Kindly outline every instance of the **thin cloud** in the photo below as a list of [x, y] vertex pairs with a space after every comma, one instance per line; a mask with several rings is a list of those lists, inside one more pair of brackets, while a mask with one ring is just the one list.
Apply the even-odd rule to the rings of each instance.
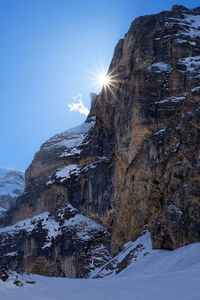
[[89, 114], [89, 110], [84, 104], [82, 99], [82, 95], [81, 94], [77, 94], [79, 95], [72, 97], [73, 100], [74, 101], [68, 104], [68, 108], [70, 112], [78, 111], [81, 114], [85, 116], [87, 116]]

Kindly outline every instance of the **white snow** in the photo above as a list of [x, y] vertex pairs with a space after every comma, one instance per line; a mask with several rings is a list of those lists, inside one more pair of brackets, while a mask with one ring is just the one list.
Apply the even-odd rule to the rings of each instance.
[[185, 68], [186, 69], [182, 72], [187, 72], [189, 76], [190, 75], [191, 75], [196, 78], [200, 78], [200, 56], [193, 56], [191, 57], [187, 57], [182, 59], [178, 61], [179, 64], [184, 66]]
[[185, 22], [182, 24], [186, 25], [186, 28], [182, 31], [181, 32], [182, 34], [195, 37], [200, 35], [200, 15], [195, 16], [190, 14], [185, 14]]
[[1, 207], [0, 208], [0, 215], [5, 213], [5, 212], [8, 210]]
[[145, 231], [144, 234], [135, 241], [131, 241], [126, 243], [121, 250], [118, 255], [117, 255], [111, 260], [103, 266], [101, 268], [94, 270], [91, 274], [91, 278], [95, 278], [97, 276], [105, 277], [106, 276], [111, 276], [113, 277], [117, 272], [118, 266], [122, 263], [125, 258], [132, 253], [132, 260], [131, 258], [132, 263], [134, 263], [138, 260], [142, 259], [152, 251], [152, 247], [151, 236], [149, 231]]
[[105, 228], [101, 225], [95, 222], [86, 216], [83, 215], [78, 213], [72, 218], [64, 222], [63, 227], [72, 227], [76, 229], [76, 233], [79, 239], [80, 238], [82, 240], [90, 240], [92, 232], [98, 230], [104, 230]]
[[183, 18], [179, 18], [167, 17], [167, 18], [165, 22], [165, 26], [169, 28], [174, 28], [176, 33], [168, 35], [155, 38], [157, 41], [161, 39], [170, 37], [171, 38], [173, 36], [177, 39], [175, 40], [177, 44], [184, 44], [188, 43], [192, 46], [196, 46], [197, 42], [196, 37], [197, 39], [200, 35], [200, 15], [195, 15], [184, 13]]
[[176, 153], [180, 146], [180, 143], [178, 143], [174, 146], [173, 151], [175, 153]]
[[179, 32], [182, 36], [188, 36], [192, 38], [198, 37], [200, 34], [200, 16], [198, 15], [184, 14], [184, 18], [168, 18], [164, 25], [167, 27], [174, 27], [178, 25], [180, 27]]
[[164, 36], [155, 38], [155, 40], [158, 40], [167, 38], [171, 36], [172, 35], [166, 35]]
[[181, 44], [189, 43], [190, 45], [195, 46], [196, 46], [196, 42], [195, 41], [191, 41], [182, 39], [176, 39], [176, 43]]
[[[8, 281], [4, 283], [0, 281], [0, 291], [1, 299], [6, 300], [67, 300], [125, 300], [162, 300], [200, 300], [200, 291], [199, 287], [200, 279], [200, 243], [195, 243], [181, 248], [174, 251], [154, 250], [149, 250], [150, 253], [133, 262], [130, 266], [118, 275], [101, 279], [76, 279], [52, 278], [34, 275], [22, 275], [13, 273]], [[24, 287], [16, 287], [13, 283], [16, 277], [24, 283]], [[29, 284], [25, 281], [34, 282], [36, 284]]]
[[[58, 170], [51, 176], [50, 177], [51, 179], [45, 184], [49, 185], [53, 184], [55, 181], [56, 178], [57, 180], [58, 181], [63, 182], [68, 179], [72, 176], [74, 175], [78, 175], [82, 172], [86, 172], [90, 169], [95, 169], [98, 165], [99, 163], [106, 162], [110, 160], [108, 157], [103, 156], [101, 157], [97, 157], [95, 161], [89, 163], [77, 165], [78, 164], [70, 164]], [[55, 177], [55, 179], [51, 178], [54, 177]]]
[[[44, 212], [30, 219], [27, 219], [19, 222], [14, 225], [6, 227], [0, 228], [0, 234], [5, 234], [5, 238], [8, 234], [12, 236], [13, 235], [17, 232], [24, 230], [29, 234], [37, 227], [37, 221], [41, 221], [43, 229], [47, 230], [47, 234], [46, 241], [45, 245], [41, 248], [51, 247], [52, 238], [54, 238], [59, 234], [58, 229], [59, 229], [59, 225], [51, 216], [50, 218], [49, 212]], [[12, 254], [8, 253], [4, 255], [6, 256], [10, 256]]]
[[90, 163], [86, 164], [82, 166], [81, 171], [85, 171], [84, 172], [90, 169], [92, 169], [96, 168], [99, 163], [106, 162], [110, 161], [110, 158], [103, 156], [101, 157], [96, 157], [98, 158], [94, 161]]
[[166, 130], [166, 128], [161, 128], [163, 129], [159, 129], [156, 133], [153, 134], [156, 135], [163, 134]]
[[199, 86], [197, 87], [196, 87], [192, 89], [191, 90], [192, 93], [200, 93], [200, 86]]
[[38, 221], [42, 221], [43, 225], [46, 225], [45, 221], [46, 223], [47, 221], [49, 216], [49, 212], [44, 212], [31, 218], [20, 221], [15, 224], [14, 225], [0, 228], [0, 234], [4, 233], [9, 234], [7, 233], [11, 234], [17, 231], [21, 231], [19, 230], [25, 229], [28, 233], [32, 231], [36, 226]]
[[175, 206], [176, 205], [172, 203], [172, 204], [169, 205], [167, 209], [169, 213], [175, 214], [180, 216], [184, 214], [183, 213], [181, 209]]
[[196, 42], [194, 41], [189, 41], [189, 44], [193, 46], [196, 46]]
[[78, 165], [76, 164], [71, 164], [61, 169], [56, 172], [56, 178], [60, 178], [60, 182], [62, 182], [68, 178], [70, 178], [72, 174], [77, 174], [79, 173], [79, 169], [80, 169]]
[[50, 150], [56, 148], [65, 148], [61, 154], [60, 153], [60, 157], [64, 157], [71, 156], [75, 154], [80, 154], [82, 150], [78, 148], [83, 145], [87, 136], [88, 133], [95, 124], [95, 119], [93, 118], [90, 122], [84, 123], [81, 125], [74, 128], [70, 129], [63, 133], [59, 134], [58, 134], [48, 140], [42, 147], [43, 149]]
[[181, 102], [185, 100], [186, 96], [173, 96], [168, 98], [167, 98], [163, 100], [155, 102], [155, 104], [169, 103], [172, 102], [172, 103], [175, 102], [173, 103]]
[[155, 63], [147, 67], [147, 71], [153, 72], [156, 73], [166, 72], [168, 73], [172, 71], [170, 70], [174, 69], [168, 64], [164, 62], [158, 62], [156, 63]]
[[[67, 220], [65, 220], [64, 224], [60, 225], [49, 212], [44, 212], [31, 218], [20, 221], [14, 225], [0, 228], [0, 234], [4, 234], [4, 236], [8, 235], [13, 235], [17, 232], [24, 230], [29, 234], [35, 229], [37, 228], [38, 221], [41, 221], [42, 228], [47, 231], [46, 243], [42, 248], [50, 247], [53, 239], [57, 237], [60, 233], [62, 228], [68, 227], [74, 229], [75, 229], [77, 237], [82, 240], [90, 240], [92, 236], [93, 231], [104, 230], [105, 227], [84, 215], [80, 213], [70, 204], [65, 207], [76, 214], [73, 217]], [[59, 215], [62, 216], [65, 209], [60, 211]]]
[[9, 253], [8, 253], [4, 256], [15, 256], [19, 253], [15, 252], [11, 252]]

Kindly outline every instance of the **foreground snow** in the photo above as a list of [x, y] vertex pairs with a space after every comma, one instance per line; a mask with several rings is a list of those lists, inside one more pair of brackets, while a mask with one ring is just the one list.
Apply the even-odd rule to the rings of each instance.
[[[155, 250], [132, 264], [125, 270], [118, 275], [113, 276], [102, 279], [78, 279], [50, 278], [34, 275], [29, 276], [25, 275], [18, 278], [24, 282], [24, 287], [16, 287], [11, 279], [5, 283], [0, 282], [0, 294], [2, 299], [7, 300], [64, 300], [68, 299], [73, 300], [109, 300], [113, 299], [118, 300], [146, 300], [150, 299], [157, 300], [166, 300], [170, 299], [175, 300], [196, 300], [200, 299], [200, 291], [199, 287], [200, 277], [200, 243], [196, 243], [179, 249], [172, 252], [167, 251]], [[35, 284], [26, 283], [26, 281], [35, 281]], [[11, 277], [15, 278], [15, 273]]]

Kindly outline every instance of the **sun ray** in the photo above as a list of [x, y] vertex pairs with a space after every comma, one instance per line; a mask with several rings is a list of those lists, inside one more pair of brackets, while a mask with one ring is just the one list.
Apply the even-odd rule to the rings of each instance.
[[92, 72], [90, 69], [86, 69], [86, 70], [90, 75], [89, 77], [91, 78], [90, 83], [91, 88], [95, 90], [96, 93], [103, 92], [105, 92], [105, 96], [110, 95], [108, 94], [112, 95], [112, 98], [116, 98], [116, 94], [115, 91], [120, 81], [119, 82], [118, 74], [114, 68], [112, 71], [106, 71], [106, 69], [102, 67], [97, 67], [96, 65]]
[[113, 73], [109, 73], [105, 71], [101, 71], [97, 72], [97, 73], [95, 77], [95, 80], [96, 82], [99, 87], [105, 89], [105, 90], [112, 87], [115, 87], [116, 81], [115, 77], [111, 74]]
[[111, 79], [109, 75], [107, 74], [105, 73], [107, 72], [102, 72], [104, 73], [100, 73], [97, 78], [98, 82], [98, 83], [100, 86], [101, 87], [105, 87], [109, 86], [110, 82], [111, 84]]

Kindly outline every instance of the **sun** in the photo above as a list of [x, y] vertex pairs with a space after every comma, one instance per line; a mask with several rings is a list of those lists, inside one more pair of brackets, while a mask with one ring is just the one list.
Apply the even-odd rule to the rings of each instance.
[[112, 94], [114, 94], [119, 81], [117, 73], [114, 70], [110, 72], [105, 69], [101, 67], [102, 68], [94, 68], [96, 69], [95, 72], [89, 71], [91, 75], [91, 86], [95, 88], [96, 90], [100, 90], [99, 89], [106, 93], [107, 96], [109, 92]]
[[97, 77], [97, 82], [100, 87], [108, 87], [111, 83], [111, 78], [106, 72], [102, 72], [98, 74]]

